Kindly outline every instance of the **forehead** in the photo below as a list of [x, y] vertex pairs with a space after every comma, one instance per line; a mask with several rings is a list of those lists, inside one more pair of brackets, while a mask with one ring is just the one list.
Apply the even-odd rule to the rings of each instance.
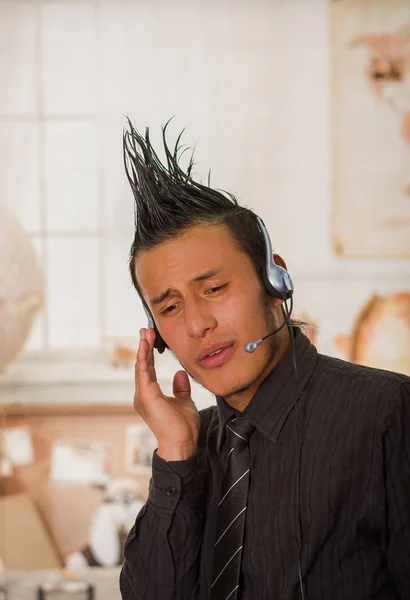
[[194, 280], [203, 273], [212, 269], [220, 269], [231, 272], [240, 271], [247, 264], [251, 265], [248, 256], [241, 250], [229, 231], [225, 227], [208, 225], [194, 227], [176, 238], [166, 242], [140, 254], [135, 261], [135, 268], [137, 279], [143, 291], [151, 294], [154, 288], [170, 287]]

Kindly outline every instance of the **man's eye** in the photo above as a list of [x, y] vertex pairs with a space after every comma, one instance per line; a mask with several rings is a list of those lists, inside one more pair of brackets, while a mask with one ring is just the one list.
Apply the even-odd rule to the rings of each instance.
[[164, 314], [170, 313], [174, 311], [176, 307], [176, 304], [173, 304], [168, 306], [161, 311], [163, 315]]
[[223, 289], [228, 285], [226, 284], [222, 284], [224, 285], [216, 286], [211, 288], [206, 291], [207, 294], [217, 293], [217, 292], [222, 290]]

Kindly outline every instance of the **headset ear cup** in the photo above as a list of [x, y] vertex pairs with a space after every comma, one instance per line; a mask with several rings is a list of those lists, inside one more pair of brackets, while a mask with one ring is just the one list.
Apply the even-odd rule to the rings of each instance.
[[266, 260], [264, 276], [263, 278], [266, 290], [271, 296], [282, 299], [284, 294], [288, 300], [293, 294], [293, 284], [290, 275], [286, 269], [275, 263], [270, 237], [262, 219], [260, 217], [256, 217], [257, 225], [264, 239], [265, 251], [265, 260]]
[[147, 327], [155, 330], [156, 336], [154, 346], [161, 355], [167, 347], [167, 346], [160, 334], [157, 328], [153, 317], [150, 311], [143, 300], [143, 306], [148, 322]]
[[263, 272], [263, 278], [264, 286], [268, 294], [273, 297], [277, 298], [281, 298], [282, 296], [275, 288], [271, 283], [268, 276], [268, 272], [266, 268]]
[[293, 292], [293, 284], [289, 274], [284, 268], [275, 263], [272, 256], [272, 262], [267, 266], [264, 279], [267, 292], [272, 296], [284, 300], [286, 300], [290, 298]]
[[167, 347], [168, 349], [168, 347], [163, 339], [160, 335], [156, 327], [155, 325], [155, 328], [156, 338], [154, 346], [158, 351], [161, 355], [165, 350]]

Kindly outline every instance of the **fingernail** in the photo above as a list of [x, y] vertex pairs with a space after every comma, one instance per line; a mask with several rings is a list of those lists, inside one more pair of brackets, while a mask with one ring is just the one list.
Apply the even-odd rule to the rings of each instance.
[[140, 332], [140, 338], [142, 339], [146, 339], [146, 329], [141, 329]]

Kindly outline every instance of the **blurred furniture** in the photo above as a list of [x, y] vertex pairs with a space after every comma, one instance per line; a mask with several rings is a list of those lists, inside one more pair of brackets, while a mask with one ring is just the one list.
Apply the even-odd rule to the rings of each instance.
[[[5, 568], [24, 570], [62, 567], [66, 556], [87, 546], [89, 541], [89, 531], [92, 518], [104, 497], [104, 489], [87, 485], [69, 485], [53, 481], [51, 477], [53, 444], [58, 440], [100, 442], [111, 449], [109, 460], [109, 473], [113, 480], [131, 476], [126, 470], [126, 427], [141, 421], [131, 406], [72, 406], [66, 405], [30, 406], [5, 406], [6, 419], [4, 425], [8, 428], [24, 426], [29, 428], [33, 446], [34, 460], [30, 464], [14, 467], [13, 477], [0, 477], [0, 556], [2, 556], [1, 544], [7, 534], [8, 544], [4, 551]], [[19, 520], [15, 518], [17, 504], [23, 520], [29, 519], [36, 532], [36, 540], [11, 536], [10, 529], [19, 526]], [[144, 495], [147, 491], [151, 472], [148, 466], [143, 472], [132, 475]], [[45, 552], [43, 557], [41, 540], [49, 540], [44, 542]], [[26, 556], [25, 549], [36, 557]], [[33, 564], [34, 559], [39, 562]]]
[[[45, 570], [33, 572], [16, 571], [6, 572], [8, 595], [6, 600], [37, 600], [37, 592], [39, 585], [49, 582], [54, 582], [63, 576], [59, 570]], [[119, 588], [119, 581], [120, 567], [107, 569], [91, 568], [79, 574], [78, 578], [87, 581], [95, 586], [95, 600], [121, 600]]]

